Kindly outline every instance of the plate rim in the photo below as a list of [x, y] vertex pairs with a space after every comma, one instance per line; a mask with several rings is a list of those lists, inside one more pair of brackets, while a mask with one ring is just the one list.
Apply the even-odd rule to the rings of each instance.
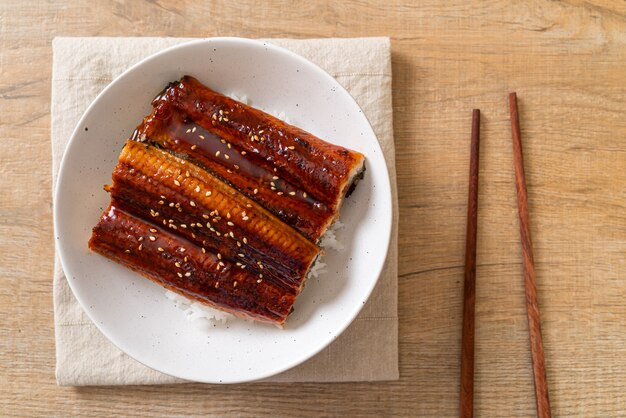
[[62, 217], [58, 209], [58, 202], [62, 199], [60, 195], [68, 165], [68, 151], [78, 140], [80, 128], [88, 116], [113, 86], [129, 75], [151, 61], [176, 50], [188, 48], [198, 44], [208, 44], [212, 42], [227, 42], [241, 43], [256, 47], [271, 48], [296, 60], [312, 69], [344, 92], [360, 112], [376, 141], [375, 145], [380, 151], [385, 174], [381, 180], [388, 192], [384, 200], [385, 212], [389, 214], [385, 219], [384, 255], [376, 269], [376, 279], [371, 282], [370, 288], [366, 290], [364, 303], [355, 304], [355, 308], [345, 316], [346, 320], [338, 329], [333, 338], [289, 362], [268, 372], [249, 377], [230, 379], [214, 379], [192, 380], [196, 382], [218, 384], [232, 384], [256, 381], [280, 374], [301, 364], [312, 358], [331, 344], [352, 324], [362, 310], [379, 281], [387, 260], [393, 227], [394, 212], [393, 205], [393, 196], [389, 169], [379, 140], [366, 114], [351, 94], [333, 77], [325, 70], [306, 58], [284, 47], [274, 44], [269, 40], [259, 40], [240, 37], [207, 37], [179, 43], [163, 49], [140, 60], [125, 70], [111, 81], [91, 102], [84, 111], [75, 126], [63, 152], [55, 182], [53, 197], [53, 223], [55, 235], [55, 253], [58, 257], [66, 280], [73, 294], [83, 311], [104, 337], [119, 350], [144, 366], [164, 374], [186, 380], [190, 379], [179, 374], [163, 371], [157, 367], [147, 364], [122, 348], [103, 326], [94, 319], [72, 283], [67, 277], [72, 269], [67, 267], [71, 264], [66, 258], [70, 256], [63, 251], [61, 230], [60, 225]]

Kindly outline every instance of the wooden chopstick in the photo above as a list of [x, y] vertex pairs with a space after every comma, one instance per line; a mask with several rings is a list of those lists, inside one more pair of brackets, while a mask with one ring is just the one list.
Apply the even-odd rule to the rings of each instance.
[[530, 342], [537, 410], [537, 414], [539, 418], [551, 417], [543, 348], [535, 275], [534, 261], [532, 247], [527, 199], [527, 192], [523, 160], [520, 127], [516, 93], [509, 93], [509, 100], [516, 184], [523, 260], [527, 313], [530, 337]]
[[479, 160], [480, 126], [480, 109], [474, 109], [472, 113], [472, 121], [468, 199], [466, 237], [463, 319], [462, 337], [460, 402], [459, 417], [464, 418], [473, 418], [473, 405], [474, 347], [475, 321], [475, 297], [476, 263], [477, 219]]

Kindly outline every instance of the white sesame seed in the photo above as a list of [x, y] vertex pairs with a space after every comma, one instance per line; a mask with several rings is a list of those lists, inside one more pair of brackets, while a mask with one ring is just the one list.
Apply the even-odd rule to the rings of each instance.
[[175, 266], [179, 268], [181, 268], [181, 264], [179, 262], [175, 262]]
[[143, 244], [140, 244], [137, 249], [139, 250], [137, 251], [141, 251], [143, 247]]
[[196, 131], [196, 127], [194, 126], [192, 129], [192, 133], [194, 133]]
[[221, 253], [217, 253], [217, 258], [221, 260], [222, 258]]
[[224, 154], [225, 159], [229, 159], [230, 158], [228, 154]]
[[306, 198], [307, 197], [307, 193], [305, 192], [303, 192], [303, 197]]
[[241, 244], [238, 240], [236, 243], [238, 247], [241, 247]]
[[220, 154], [220, 151], [216, 151], [215, 155], [217, 158]]
[[257, 283], [261, 283], [262, 281], [262, 279], [258, 279], [257, 282]]
[[181, 185], [179, 181], [178, 180], [174, 180], [174, 184], [177, 186], [180, 186]]
[[230, 221], [228, 221], [227, 224], [229, 226], [234, 226], [234, 223]]
[[158, 203], [158, 204], [163, 205], [164, 203], [164, 201], [163, 200], [159, 200]]
[[249, 217], [248, 216], [244, 216], [242, 219], [245, 221], [248, 221], [249, 219]]
[[205, 196], [209, 197], [210, 195], [211, 197], [212, 192], [211, 191], [207, 191], [205, 194]]
[[238, 253], [238, 256], [243, 258], [244, 256], [244, 254], [240, 253]]
[[246, 237], [243, 237], [243, 241], [246, 245], [248, 241]]
[[294, 146], [290, 146], [286, 148], [289, 148], [287, 149], [293, 150], [296, 148]]
[[234, 168], [238, 170], [240, 168], [239, 165], [235, 164], [234, 167]]
[[156, 249], [160, 252], [163, 252], [165, 250], [161, 247], [159, 247]]
[[241, 151], [241, 155], [244, 156], [242, 155], [246, 155], [247, 152], [245, 151]]
[[204, 135], [199, 135], [200, 140], [201, 139], [205, 139]]
[[184, 276], [179, 272], [177, 272], [178, 277], [182, 278]]
[[184, 262], [188, 262], [188, 258], [186, 255], [184, 258]]
[[289, 191], [289, 195], [293, 196], [297, 193], [295, 191], [291, 191], [290, 193]]
[[191, 150], [195, 150], [197, 148], [197, 144], [196, 146], [195, 144], [191, 146]]
[[220, 115], [223, 115], [223, 113], [224, 115], [223, 110], [220, 109], [219, 112]]
[[[228, 149], [231, 149], [231, 144], [229, 143], [225, 144], [227, 145]], [[225, 120], [227, 120], [226, 118]]]
[[184, 253], [186, 250], [184, 247], [180, 247], [179, 251]]
[[187, 272], [183, 275], [186, 277], [190, 277], [191, 275], [191, 273], [189, 272]]
[[259, 193], [258, 192], [258, 189], [255, 188], [253, 192], [255, 194]]
[[174, 207], [174, 203], [172, 202], [170, 202], [169, 205], [169, 207]]
[[237, 287], [237, 281], [234, 281], [233, 283], [233, 287]]
[[193, 207], [197, 206], [195, 205], [197, 204], [193, 201], [190, 201], [190, 205]]
[[206, 249], [203, 247], [201, 247], [201, 249], [202, 253], [206, 253]]
[[138, 242], [142, 242], [144, 239], [145, 238], [141, 236], [138, 238]]
[[191, 128], [190, 128], [186, 130], [186, 133], [190, 133], [191, 132]]
[[195, 192], [200, 192], [200, 186], [198, 185], [197, 187], [196, 185]]
[[280, 178], [277, 176], [273, 176], [273, 180], [277, 180]]
[[127, 249], [126, 248], [125, 253], [130, 253], [131, 251]]
[[283, 195], [283, 193], [284, 192], [281, 191], [277, 192], [277, 195]]
[[190, 177], [190, 172], [187, 170], [185, 173], [186, 177]]
[[187, 225], [185, 224], [180, 224], [180, 227], [186, 229], [187, 227]]
[[150, 241], [154, 241], [157, 239], [153, 236], [149, 236]]

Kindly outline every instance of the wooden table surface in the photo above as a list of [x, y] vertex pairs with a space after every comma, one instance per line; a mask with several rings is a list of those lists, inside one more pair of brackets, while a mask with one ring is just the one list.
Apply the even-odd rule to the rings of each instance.
[[[104, 415], [331, 416], [454, 416], [458, 409], [463, 263], [471, 108], [479, 107], [483, 115], [479, 212], [475, 405], [478, 416], [533, 416], [534, 406], [506, 93], [516, 90], [519, 96], [536, 265], [551, 400], [555, 416], [625, 416], [626, 404], [626, 1], [507, 2], [503, 1], [345, 2], [178, 1], [107, 2], [3, 0], [0, 4], [0, 370], [0, 415]], [[400, 380], [395, 382], [339, 384], [252, 384], [225, 386], [193, 384], [158, 387], [57, 388], [54, 377], [54, 339], [51, 290], [54, 247], [51, 204], [50, 115], [51, 39], [58, 35], [93, 36], [160, 36], [329, 37], [386, 36], [392, 37], [394, 114], [400, 211], [399, 272]]]

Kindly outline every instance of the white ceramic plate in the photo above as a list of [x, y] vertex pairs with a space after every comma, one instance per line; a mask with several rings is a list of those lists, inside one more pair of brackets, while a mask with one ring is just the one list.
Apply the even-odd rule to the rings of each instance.
[[[54, 217], [60, 257], [71, 288], [87, 314], [109, 340], [133, 358], [158, 371], [189, 380], [212, 383], [232, 383], [261, 379], [289, 369], [310, 358], [336, 339], [358, 314], [376, 284], [385, 260], [390, 237], [392, 210], [388, 171], [376, 137], [363, 113], [351, 96], [330, 76], [314, 64], [287, 50], [262, 42], [236, 38], [212, 38], [184, 44], [165, 50], [138, 63], [110, 84], [88, 108], [76, 127], [63, 158], [54, 199]], [[110, 199], [101, 187], [109, 182], [122, 145], [142, 118], [151, 111], [150, 101], [168, 83], [186, 74], [192, 75], [215, 90], [247, 97], [253, 106], [285, 112], [290, 122], [327, 140], [362, 152], [367, 157], [365, 178], [344, 204], [341, 220], [347, 225], [339, 235], [346, 248], [340, 252], [328, 252], [328, 273], [307, 283], [283, 329], [240, 320], [214, 327], [203, 321], [190, 322], [164, 295], [164, 289], [119, 265], [89, 251], [87, 245], [92, 229]]]

